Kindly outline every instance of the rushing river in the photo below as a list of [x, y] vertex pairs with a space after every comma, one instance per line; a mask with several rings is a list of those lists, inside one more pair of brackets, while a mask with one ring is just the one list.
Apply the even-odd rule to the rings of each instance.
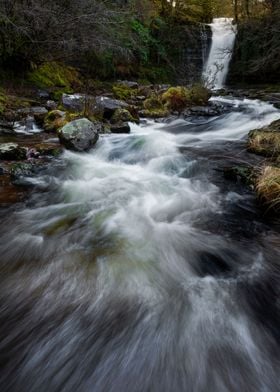
[[280, 113], [271, 105], [257, 101], [216, 98], [231, 109], [216, 118], [196, 118], [165, 123], [148, 122], [139, 126], [133, 125], [130, 135], [104, 135], [91, 152], [82, 154], [67, 152], [39, 177], [31, 178], [34, 188], [28, 201], [2, 213], [0, 253], [1, 282], [0, 295], [0, 391], [5, 392], [167, 392], [279, 391], [280, 358], [279, 265], [279, 233], [276, 226], [268, 227], [256, 208], [254, 193], [224, 179], [221, 168], [227, 163], [253, 159], [244, 151], [247, 132], [280, 118]]

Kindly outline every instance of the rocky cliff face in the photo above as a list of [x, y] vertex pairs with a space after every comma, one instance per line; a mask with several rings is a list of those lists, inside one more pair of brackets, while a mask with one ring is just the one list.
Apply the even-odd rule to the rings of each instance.
[[211, 42], [211, 37], [212, 35], [210, 27], [206, 25], [199, 25], [195, 24], [182, 29], [181, 36], [181, 40], [178, 44], [177, 49], [177, 60], [175, 65], [176, 69], [177, 84], [186, 84], [201, 81], [201, 77], [204, 65], [207, 59], [209, 53]]

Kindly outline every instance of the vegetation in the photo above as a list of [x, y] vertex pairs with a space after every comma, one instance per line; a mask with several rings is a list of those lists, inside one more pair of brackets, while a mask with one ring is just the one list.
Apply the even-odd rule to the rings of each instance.
[[280, 168], [273, 166], [265, 166], [262, 170], [260, 175], [257, 180], [256, 189], [260, 199], [264, 201], [268, 208], [280, 213]]

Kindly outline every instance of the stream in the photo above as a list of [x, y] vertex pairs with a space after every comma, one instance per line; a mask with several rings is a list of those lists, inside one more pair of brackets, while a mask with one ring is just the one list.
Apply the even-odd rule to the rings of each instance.
[[163, 122], [146, 121], [139, 125], [131, 124], [132, 132], [127, 135], [104, 135], [89, 153], [66, 152], [38, 175], [27, 180], [34, 187], [27, 201], [1, 211], [0, 276], [0, 392], [154, 392], [279, 391], [280, 354], [279, 259], [279, 225], [267, 223], [257, 207], [254, 193], [248, 188], [226, 180], [221, 170], [225, 165], [247, 161], [255, 164], [262, 159], [246, 153], [246, 140], [249, 130], [267, 125], [280, 118], [280, 112], [270, 104], [255, 100], [216, 97], [211, 99], [227, 108], [222, 115], [214, 117], [194, 117]]

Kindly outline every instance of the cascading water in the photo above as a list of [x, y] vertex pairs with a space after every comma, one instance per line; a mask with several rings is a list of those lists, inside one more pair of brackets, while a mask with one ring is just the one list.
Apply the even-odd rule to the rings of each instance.
[[132, 125], [131, 135], [103, 135], [92, 152], [81, 154], [68, 152], [37, 179], [28, 179], [35, 189], [28, 203], [2, 214], [0, 224], [0, 326], [0, 392], [227, 392], [279, 392], [280, 356], [279, 311], [279, 234], [272, 228], [268, 229], [256, 213], [252, 193], [239, 185], [225, 184], [220, 168], [229, 160], [242, 159], [243, 139], [250, 129], [262, 127], [280, 118], [280, 112], [271, 105], [258, 101], [216, 98], [217, 104], [225, 107], [224, 113], [211, 119], [191, 118], [163, 124], [150, 121], [140, 126]]
[[211, 23], [212, 35], [212, 42], [208, 60], [205, 67], [203, 74], [203, 79], [206, 86], [212, 89], [218, 89], [223, 88], [228, 73], [230, 61], [231, 59], [235, 41], [237, 29], [233, 22], [233, 18], [214, 18], [212, 25]]

